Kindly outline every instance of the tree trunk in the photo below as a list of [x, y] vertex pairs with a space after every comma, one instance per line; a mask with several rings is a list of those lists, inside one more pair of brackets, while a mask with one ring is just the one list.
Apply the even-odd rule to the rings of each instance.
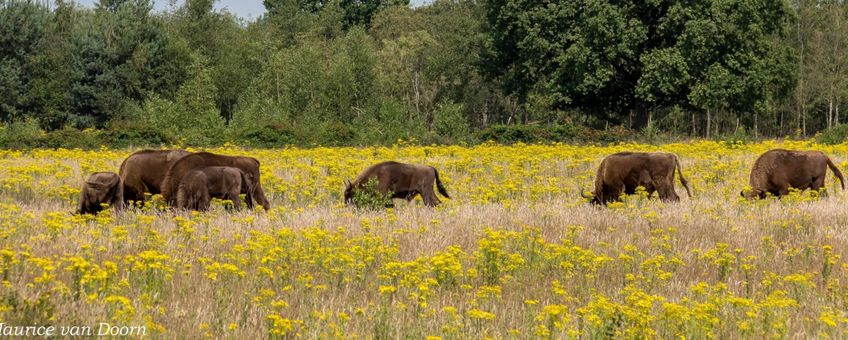
[[755, 112], [754, 114], [753, 129], [754, 138], [757, 139], [758, 137], [758, 113]]
[[832, 96], [828, 99], [828, 103], [827, 122], [827, 127], [829, 130], [832, 126], [833, 118], [833, 100]]
[[647, 105], [644, 101], [636, 100], [634, 107], [634, 116], [632, 120], [631, 127], [632, 129], [639, 130], [643, 128], [647, 125], [649, 112]]
[[734, 133], [734, 135], [738, 135], [739, 131], [740, 123], [740, 119], [738, 115], [737, 114], [736, 121], [736, 125]]
[[420, 98], [419, 79], [420, 75], [418, 71], [417, 70], [414, 74], [412, 81], [412, 85], [414, 94], [414, 100], [416, 112], [416, 119], [420, 121]]
[[691, 135], [693, 138], [696, 137], [696, 119], [694, 111], [692, 112], [691, 113]]
[[806, 130], [806, 105], [804, 105], [804, 107], [802, 110], [801, 120], [802, 128], [802, 136], [806, 136], [807, 135]]
[[835, 125], [839, 125], [839, 106], [838, 102], [835, 106], [835, 116], [834, 121], [835, 119]]
[[482, 128], [484, 128], [484, 129], [488, 127], [488, 108], [489, 106], [488, 101], [487, 101], [484, 107], [483, 113], [482, 116]]
[[705, 135], [708, 140], [710, 138], [711, 118], [711, 112], [710, 108], [707, 108], [706, 125]]
[[784, 134], [784, 112], [782, 109], [780, 112], [778, 126], [779, 132], [781, 135]]

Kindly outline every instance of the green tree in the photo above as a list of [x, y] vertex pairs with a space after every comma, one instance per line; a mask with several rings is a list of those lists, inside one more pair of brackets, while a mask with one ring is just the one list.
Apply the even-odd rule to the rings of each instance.
[[26, 1], [5, 1], [0, 1], [0, 120], [9, 121], [24, 118], [32, 111], [33, 102], [29, 95], [34, 77], [29, 60], [37, 52], [37, 48], [44, 37], [51, 17], [51, 12], [42, 4]]
[[225, 140], [225, 123], [215, 104], [215, 86], [204, 56], [196, 53], [188, 69], [189, 77], [176, 93], [175, 100], [168, 100], [154, 94], [145, 101], [136, 119], [143, 122], [152, 128], [161, 131], [173, 138], [181, 138], [191, 145], [211, 145]]
[[154, 93], [170, 99], [185, 78], [185, 65], [189, 64], [187, 51], [171, 41], [158, 20], [150, 15], [152, 4], [145, 0], [114, 0], [99, 3], [92, 16], [85, 16], [72, 40], [74, 66], [81, 75], [71, 86], [72, 109], [77, 115], [77, 126], [102, 126], [112, 118], [121, 116], [130, 105], [139, 103]]
[[39, 122], [42, 128], [49, 130], [58, 129], [73, 121], [74, 116], [69, 89], [79, 76], [79, 72], [69, 60], [73, 60], [73, 52], [71, 40], [77, 30], [77, 15], [72, 3], [57, 1], [54, 12], [47, 26], [45, 37], [40, 41], [36, 52], [30, 59], [33, 80], [30, 94], [32, 98], [32, 114]]
[[374, 103], [374, 58], [370, 39], [362, 29], [352, 29], [342, 37], [327, 41], [316, 39], [307, 40], [298, 45], [281, 50], [273, 55], [269, 62], [257, 76], [253, 84], [241, 98], [233, 120], [236, 129], [256, 129], [269, 124], [277, 124], [294, 131], [301, 131], [303, 136], [309, 136], [315, 142], [321, 142], [323, 138], [335, 139], [331, 136], [324, 136], [324, 132], [333, 134], [332, 130], [344, 134], [343, 138], [352, 138], [347, 132], [339, 131], [349, 129], [339, 124], [360, 118], [372, 110]]
[[269, 17], [273, 20], [280, 20], [282, 24], [288, 26], [285, 19], [293, 19], [298, 22], [294, 27], [301, 26], [304, 17], [297, 14], [308, 13], [316, 14], [322, 11], [328, 7], [339, 6], [343, 12], [343, 16], [340, 17], [342, 26], [345, 30], [355, 26], [369, 26], [374, 16], [382, 10], [389, 7], [396, 6], [408, 6], [410, 0], [291, 0], [264, 0], [263, 3], [268, 13]]
[[[533, 91], [545, 96], [553, 109], [575, 109], [588, 114], [603, 122], [623, 123], [631, 118], [635, 128], [647, 124], [649, 113], [659, 107], [677, 104], [703, 109], [727, 95], [732, 107], [726, 109], [738, 112], [752, 112], [756, 102], [762, 101], [766, 95], [746, 83], [753, 79], [774, 79], [766, 75], [775, 73], [762, 60], [770, 60], [770, 54], [777, 53], [770, 42], [773, 36], [781, 34], [791, 13], [782, 1], [758, 0], [703, 0], [691, 2], [656, 1], [645, 2], [635, 1], [578, 1], [551, 3], [535, 0], [487, 0], [485, 4], [487, 21], [490, 31], [490, 52], [486, 55], [484, 71], [492, 79], [498, 79], [507, 93], [515, 95], [522, 104]], [[711, 85], [717, 79], [732, 81], [721, 88]]]
[[256, 47], [266, 42], [261, 39], [261, 34], [251, 38], [251, 33], [238, 18], [227, 12], [214, 10], [214, 0], [188, 0], [166, 21], [173, 37], [185, 41], [191, 51], [202, 54], [208, 59], [212, 77], [216, 88], [215, 102], [222, 116], [227, 120], [231, 119], [235, 105], [239, 97], [250, 84], [254, 75], [260, 70], [263, 60], [257, 55], [263, 49]]

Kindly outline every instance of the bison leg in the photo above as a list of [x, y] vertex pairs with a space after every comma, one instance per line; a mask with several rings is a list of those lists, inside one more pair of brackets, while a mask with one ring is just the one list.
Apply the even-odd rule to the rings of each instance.
[[658, 193], [660, 200], [665, 201], [675, 201], [673, 202], [679, 201], [679, 197], [674, 190], [673, 185], [666, 184], [658, 186]]
[[202, 195], [198, 197], [197, 204], [197, 210], [202, 211], [207, 211], [210, 209], [211, 203], [211, 198], [207, 193], [206, 195]]
[[431, 186], [427, 187], [422, 191], [421, 192], [423, 200], [425, 205], [432, 207], [434, 207], [440, 203], [431, 185]]
[[241, 209], [241, 205], [242, 205], [240, 197], [238, 188], [235, 189], [237, 190], [231, 190], [229, 194], [228, 193], [229, 198], [232, 202], [233, 206], [231, 207], [236, 211], [242, 210]]
[[393, 199], [396, 198], [404, 199], [408, 201], [410, 201], [414, 198], [417, 193], [414, 191], [403, 191], [394, 193], [393, 194], [391, 198]]
[[604, 204], [615, 201], [620, 200], [620, 196], [624, 193], [626, 188], [622, 185], [618, 185], [612, 186], [613, 185], [606, 186], [605, 184], [604, 191]]
[[[824, 176], [814, 177], [812, 180], [810, 185], [810, 189], [818, 192], [820, 190], [825, 187], [825, 176], [823, 175]], [[821, 197], [827, 197], [827, 192], [825, 191], [821, 191], [820, 194]]]

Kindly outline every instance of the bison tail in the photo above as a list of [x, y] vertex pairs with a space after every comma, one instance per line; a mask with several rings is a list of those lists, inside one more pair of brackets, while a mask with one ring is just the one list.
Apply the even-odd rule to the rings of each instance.
[[114, 186], [111, 199], [110, 204], [112, 208], [118, 211], [124, 210], [126, 207], [124, 199], [125, 192], [124, 189], [124, 182], [122, 178], [118, 177], [118, 183]]
[[827, 158], [826, 156], [826, 161], [828, 166], [840, 181], [841, 187], [843, 191], [845, 188], [844, 179], [842, 174], [840, 170], [835, 165], [828, 156]]
[[447, 198], [450, 198], [445, 188], [440, 180], [438, 172], [434, 167], [433, 169], [437, 188], [440, 194]]
[[691, 189], [688, 182], [683, 175], [681, 166], [680, 165], [679, 161], [676, 155], [674, 156], [675, 162], [675, 166], [677, 170], [680, 181], [682, 185], [685, 189], [687, 193], [688, 198], [692, 198]]

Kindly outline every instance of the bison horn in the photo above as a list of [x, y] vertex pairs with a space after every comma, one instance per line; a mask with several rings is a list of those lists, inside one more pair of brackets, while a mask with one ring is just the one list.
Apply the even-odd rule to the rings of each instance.
[[591, 195], [586, 195], [584, 190], [579, 186], [578, 185], [578, 190], [580, 193], [581, 197], [588, 199], [590, 199], [595, 198]]

